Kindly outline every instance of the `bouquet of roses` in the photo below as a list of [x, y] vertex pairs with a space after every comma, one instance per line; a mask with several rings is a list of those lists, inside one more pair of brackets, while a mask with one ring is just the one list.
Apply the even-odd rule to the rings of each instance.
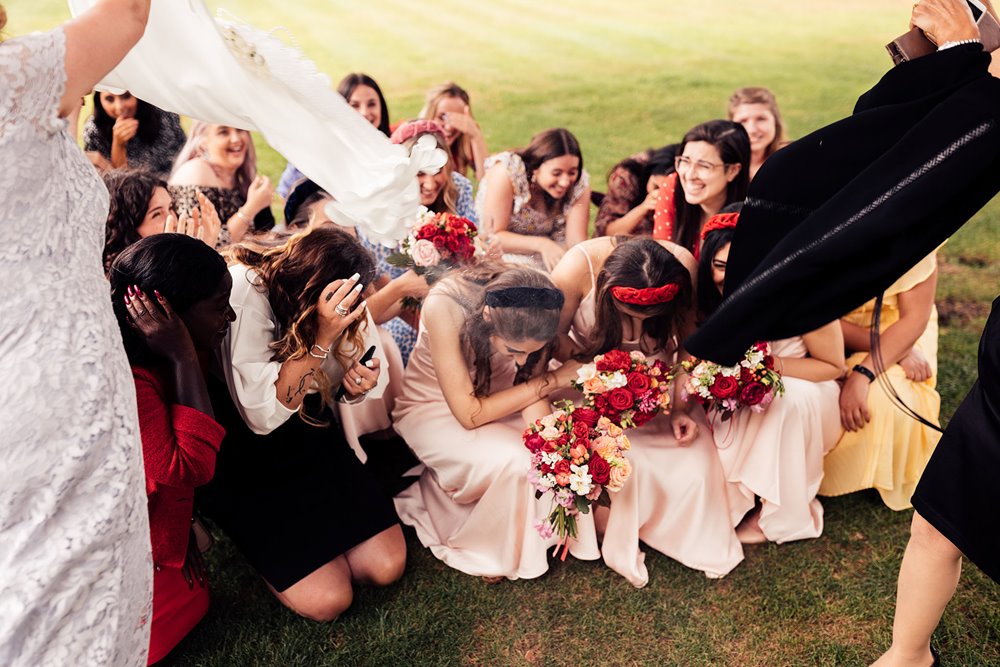
[[[424, 276], [428, 283], [433, 283], [447, 271], [460, 265], [474, 263], [476, 255], [475, 237], [479, 234], [476, 225], [468, 219], [447, 212], [435, 213], [422, 207], [409, 237], [402, 241], [399, 251], [390, 255], [385, 259], [390, 265], [410, 269], [419, 275]], [[403, 301], [404, 307], [419, 307], [419, 301], [407, 296]]]
[[618, 492], [631, 474], [631, 464], [623, 454], [630, 449], [630, 443], [623, 430], [590, 408], [575, 408], [571, 402], [565, 400], [553, 412], [527, 428], [523, 435], [524, 444], [532, 452], [532, 465], [527, 478], [535, 489], [537, 499], [550, 492], [553, 497], [553, 508], [547, 518], [537, 523], [536, 528], [544, 540], [558, 534], [560, 541], [555, 550], [563, 547], [562, 560], [566, 557], [569, 539], [577, 536], [576, 515], [589, 513], [591, 504], [610, 505], [609, 492]]
[[668, 411], [670, 406], [669, 383], [672, 378], [669, 367], [659, 359], [651, 362], [640, 351], [626, 352], [616, 349], [595, 357], [594, 362], [583, 366], [578, 372], [577, 380], [572, 385], [584, 394], [584, 405], [595, 410], [621, 428], [632, 428], [644, 425], [659, 413]]
[[686, 396], [705, 406], [706, 410], [719, 412], [723, 421], [729, 420], [738, 409], [746, 407], [756, 412], [764, 412], [774, 399], [784, 393], [784, 386], [780, 375], [774, 368], [774, 360], [770, 352], [770, 346], [765, 342], [758, 342], [749, 349], [740, 363], [734, 366], [721, 366], [712, 362], [695, 360], [682, 362], [682, 368], [690, 375], [683, 389]]

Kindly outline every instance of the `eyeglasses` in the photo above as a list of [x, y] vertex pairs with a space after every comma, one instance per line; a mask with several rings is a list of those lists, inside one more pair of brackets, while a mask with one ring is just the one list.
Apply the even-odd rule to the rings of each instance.
[[675, 168], [678, 174], [685, 174], [692, 170], [696, 177], [709, 175], [718, 168], [726, 166], [726, 163], [712, 163], [705, 161], [692, 162], [691, 159], [685, 156], [677, 156], [675, 159]]

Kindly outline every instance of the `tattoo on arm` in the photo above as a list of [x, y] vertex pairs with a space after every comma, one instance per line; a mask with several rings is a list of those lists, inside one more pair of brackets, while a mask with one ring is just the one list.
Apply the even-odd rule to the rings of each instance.
[[315, 370], [311, 370], [300, 377], [297, 390], [293, 393], [291, 385], [287, 388], [286, 401], [287, 404], [291, 404], [299, 396], [303, 395], [311, 385], [312, 379], [315, 373]]

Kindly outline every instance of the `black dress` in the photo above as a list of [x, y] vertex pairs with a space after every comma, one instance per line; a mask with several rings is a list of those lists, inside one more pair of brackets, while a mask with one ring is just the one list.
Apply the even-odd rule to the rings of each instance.
[[727, 364], [735, 363], [754, 341], [782, 339], [810, 331], [835, 320], [879, 294], [958, 229], [1000, 190], [1000, 81], [988, 73], [990, 57], [978, 44], [962, 45], [910, 61], [891, 70], [858, 101], [853, 115], [796, 141], [768, 158], [752, 182], [732, 242], [726, 273], [726, 299], [685, 345], [696, 356]]
[[980, 343], [979, 354], [979, 379], [955, 413], [928, 464], [912, 498], [915, 509], [989, 576], [1000, 584], [1000, 532], [995, 512], [1000, 508], [1000, 485], [996, 482], [1000, 469], [1000, 297], [994, 303]]
[[217, 421], [227, 430], [217, 458], [215, 475], [211, 483], [198, 489], [196, 496], [197, 509], [215, 522], [232, 540], [254, 568], [280, 593], [334, 558], [399, 522], [392, 501], [384, 495], [347, 443], [331, 411], [321, 404], [318, 393], [307, 396], [307, 413], [331, 424], [327, 427], [310, 426], [296, 414], [268, 435], [253, 434], [236, 408], [224, 381], [212, 379], [209, 386]]

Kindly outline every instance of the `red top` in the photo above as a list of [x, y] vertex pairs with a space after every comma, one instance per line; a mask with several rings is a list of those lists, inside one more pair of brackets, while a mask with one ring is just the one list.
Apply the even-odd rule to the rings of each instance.
[[171, 385], [159, 373], [149, 368], [131, 367], [135, 383], [147, 490], [153, 560], [155, 564], [178, 568], [183, 565], [188, 546], [195, 488], [210, 481], [214, 473], [217, 452], [226, 431], [213, 419], [199, 410], [170, 402], [167, 396]]

